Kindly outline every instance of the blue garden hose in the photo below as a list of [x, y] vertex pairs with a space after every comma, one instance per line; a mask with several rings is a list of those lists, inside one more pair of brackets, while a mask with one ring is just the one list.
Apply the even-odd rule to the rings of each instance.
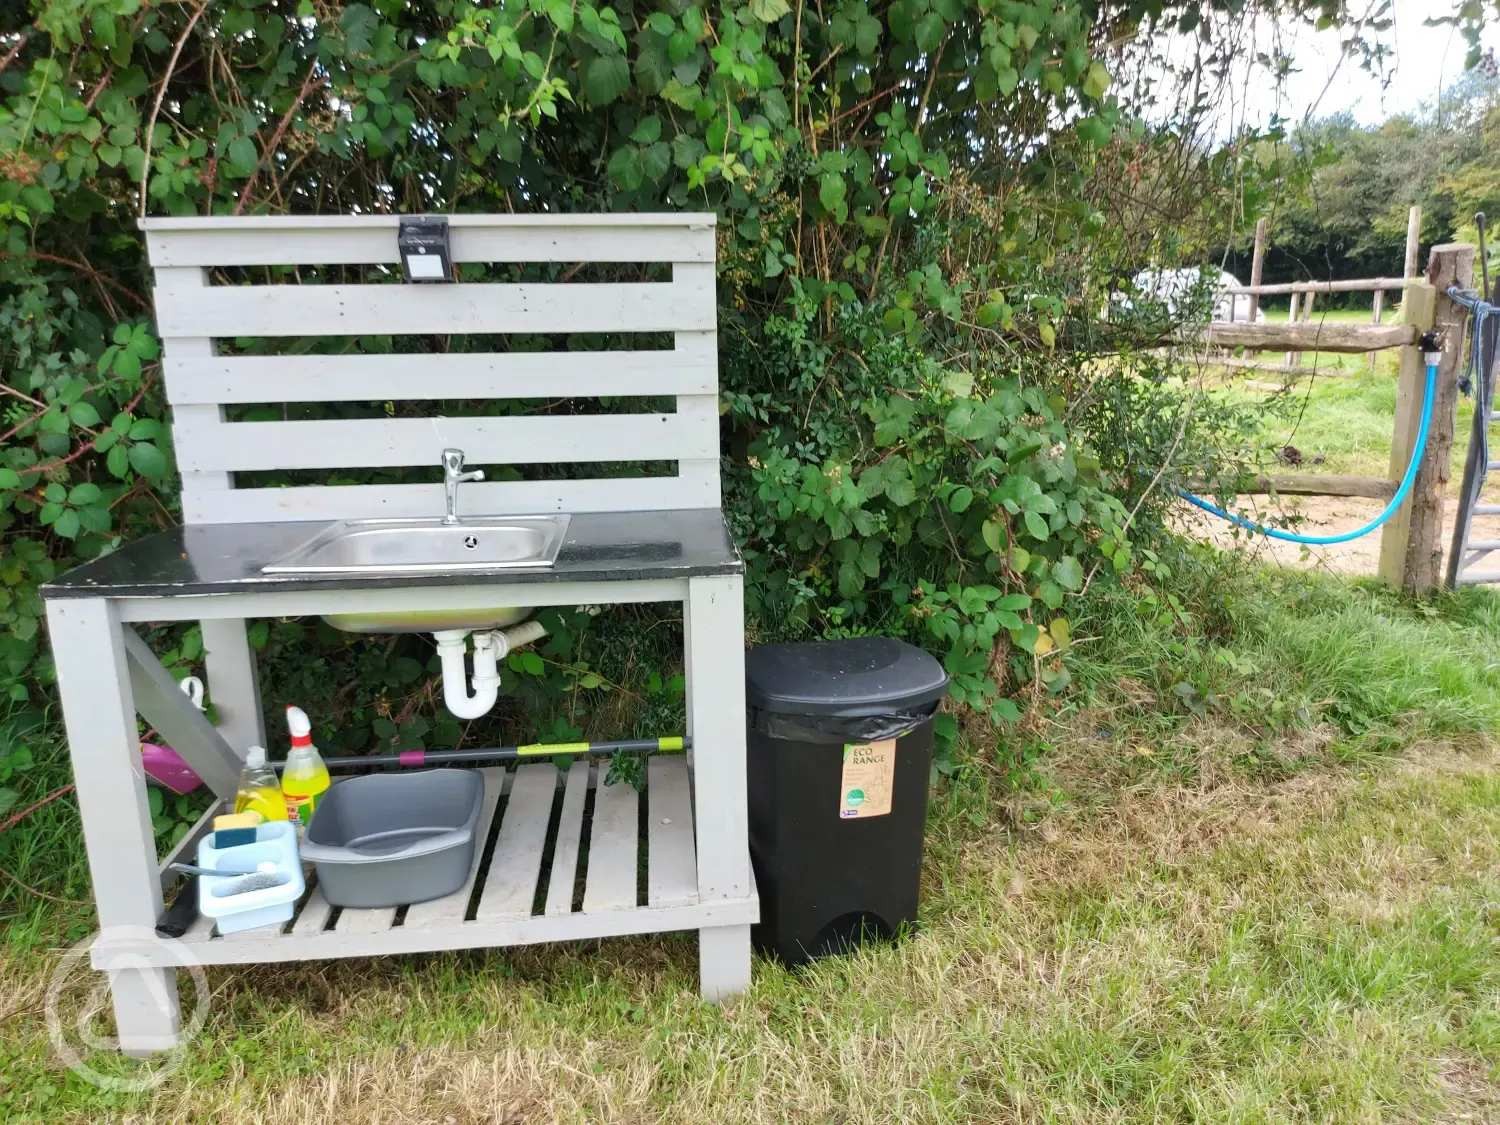
[[1426, 369], [1426, 379], [1423, 406], [1414, 448], [1405, 473], [1395, 493], [1384, 510], [1373, 520], [1359, 529], [1334, 535], [1316, 536], [1301, 535], [1266, 527], [1230, 513], [1200, 497], [1179, 488], [1179, 494], [1194, 506], [1245, 529], [1288, 542], [1310, 545], [1333, 545], [1359, 538], [1379, 528], [1396, 513], [1408, 496], [1425, 453], [1436, 394], [1437, 368], [1440, 356], [1434, 334], [1426, 333], [1421, 341]]

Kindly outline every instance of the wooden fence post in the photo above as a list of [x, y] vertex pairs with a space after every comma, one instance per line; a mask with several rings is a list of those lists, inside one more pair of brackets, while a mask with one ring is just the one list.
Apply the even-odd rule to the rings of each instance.
[[[1414, 342], [1403, 345], [1400, 351], [1398, 386], [1388, 476], [1398, 482], [1407, 467], [1415, 441], [1424, 390], [1425, 374], [1420, 351]], [[1410, 533], [1412, 505], [1409, 498], [1382, 528], [1378, 572], [1382, 581], [1398, 589], [1403, 585], [1406, 573], [1406, 551]], [[1425, 282], [1410, 280], [1404, 289], [1401, 305], [1402, 323], [1418, 332], [1426, 331], [1433, 326], [1435, 290]]]
[[[1373, 311], [1372, 322], [1378, 326], [1382, 320], [1384, 297], [1384, 290], [1377, 288], [1373, 295]], [[1368, 355], [1368, 370], [1373, 373], [1376, 369], [1378, 352], [1372, 351]]]
[[1410, 208], [1409, 213], [1404, 263], [1403, 278], [1410, 279], [1416, 276], [1419, 253], [1420, 233], [1422, 210], [1420, 206], [1415, 205]]
[[[1466, 244], [1446, 244], [1432, 248], [1426, 279], [1432, 290], [1432, 326], [1439, 332], [1443, 351], [1437, 374], [1437, 389], [1427, 447], [1408, 502], [1387, 527], [1405, 522], [1406, 530], [1404, 558], [1399, 576], [1386, 568], [1386, 540], [1382, 541], [1382, 578], [1421, 595], [1429, 593], [1441, 586], [1443, 551], [1441, 540], [1445, 490], [1450, 477], [1458, 395], [1456, 373], [1463, 351], [1463, 339], [1467, 310], [1447, 296], [1449, 286], [1467, 289], [1472, 283], [1477, 248]], [[1403, 348], [1402, 387], [1407, 387], [1407, 366], [1413, 368], [1412, 393], [1404, 399], [1399, 388], [1397, 429], [1393, 444], [1393, 477], [1404, 469], [1404, 461], [1398, 467], [1395, 456], [1401, 437], [1403, 416], [1414, 433], [1420, 411], [1425, 372], [1418, 352], [1409, 361]], [[1413, 438], [1405, 444], [1409, 451]]]
[[[1257, 287], [1262, 284], [1268, 222], [1267, 218], [1263, 217], [1256, 222], [1253, 253], [1250, 277], [1250, 287]], [[1248, 322], [1252, 324], [1256, 323], [1260, 305], [1260, 294], [1252, 293], [1250, 299]]]
[[[1288, 325], [1296, 325], [1299, 321], [1298, 313], [1299, 307], [1299, 294], [1295, 291], [1290, 294], [1289, 302]], [[1288, 369], [1300, 365], [1300, 353], [1288, 351], [1285, 356], [1285, 364]]]

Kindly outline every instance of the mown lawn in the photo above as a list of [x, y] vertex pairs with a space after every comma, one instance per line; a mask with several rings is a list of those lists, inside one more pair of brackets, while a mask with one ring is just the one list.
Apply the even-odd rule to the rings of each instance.
[[[720, 1010], [697, 1001], [694, 941], [676, 936], [516, 951], [210, 972], [213, 1011], [179, 1070], [148, 1094], [104, 1094], [63, 1069], [49, 1053], [41, 1006], [53, 951], [87, 923], [87, 911], [7, 892], [10, 938], [0, 970], [0, 1118], [11, 1120], [502, 1122], [1412, 1122], [1500, 1120], [1500, 750], [1500, 599], [1482, 590], [1420, 606], [1374, 588], [1305, 575], [1248, 572], [1199, 552], [1178, 561], [1176, 607], [1141, 592], [1100, 595], [1075, 620], [1073, 701], [1048, 705], [998, 743], [978, 738], [932, 797], [921, 931], [906, 942], [792, 972], [759, 963], [752, 992]], [[89, 1060], [107, 1074], [138, 1074], [141, 1065], [96, 1052]]]

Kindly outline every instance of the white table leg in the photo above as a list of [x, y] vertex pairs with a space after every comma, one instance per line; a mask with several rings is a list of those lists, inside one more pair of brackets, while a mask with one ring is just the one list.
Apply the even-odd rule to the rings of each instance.
[[[115, 605], [104, 599], [54, 600], [47, 604], [49, 630], [101, 932], [126, 927], [151, 932], [162, 910], [161, 889], [124, 647]], [[173, 1047], [180, 1034], [175, 970], [144, 967], [133, 959], [108, 969], [120, 1048], [128, 1054], [143, 1055]]]
[[752, 954], [750, 925], [740, 925], [700, 929], [700, 987], [703, 1000], [719, 1002], [746, 991], [750, 986]]
[[209, 700], [214, 705], [219, 730], [234, 752], [242, 757], [250, 745], [267, 746], [255, 655], [248, 641], [246, 620], [229, 618], [205, 620], [201, 624]]
[[[752, 885], [749, 862], [745, 743], [743, 592], [740, 575], [690, 578], [684, 625], [687, 655], [686, 678], [688, 720], [694, 743], [693, 763], [700, 901], [748, 898]], [[751, 958], [749, 925], [700, 929], [700, 983], [704, 999], [720, 1000], [749, 986]]]

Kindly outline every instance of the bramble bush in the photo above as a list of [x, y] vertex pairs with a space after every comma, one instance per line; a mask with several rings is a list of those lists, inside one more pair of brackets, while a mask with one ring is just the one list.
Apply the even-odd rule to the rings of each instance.
[[[1158, 341], [1099, 319], [1115, 281], [1147, 262], [1189, 261], [1260, 207], [1276, 168], [1254, 153], [1255, 135], [1207, 154], [1187, 120], [1149, 126], [1117, 93], [1110, 69], [1140, 63], [1117, 44], [1150, 44], [1242, 11], [1237, 0], [794, 0], [702, 6], [678, 0], [600, 6], [590, 0], [530, 0], [486, 6], [462, 0], [187, 0], [35, 0], [0, 10], [0, 689], [21, 709], [44, 706], [50, 679], [36, 586], [68, 567], [177, 520], [171, 442], [138, 215], [676, 209], [717, 211], [727, 513], [747, 556], [751, 635], [816, 637], [876, 630], [903, 635], [941, 654], [954, 680], [954, 698], [1001, 721], [1016, 716], [1027, 695], [1065, 688], [1069, 599], [1134, 563], [1131, 535], [1158, 529], [1165, 482], [1242, 463], [1246, 448], [1213, 437], [1214, 409], [1174, 383], [1181, 369], [1145, 348]], [[268, 700], [301, 698], [341, 749], [452, 743], [495, 731], [462, 728], [436, 707], [434, 654], [422, 638], [354, 638], [305, 621], [256, 625]], [[611, 724], [663, 729], [681, 709], [671, 630], [647, 610], [620, 610], [593, 621], [558, 614], [555, 635], [535, 652], [512, 654], [509, 705], [494, 722], [562, 736]], [[1339, 3], [1259, 4], [1338, 22]], [[180, 633], [163, 639], [186, 669], [195, 645]], [[585, 346], [563, 337], [511, 346]]]

